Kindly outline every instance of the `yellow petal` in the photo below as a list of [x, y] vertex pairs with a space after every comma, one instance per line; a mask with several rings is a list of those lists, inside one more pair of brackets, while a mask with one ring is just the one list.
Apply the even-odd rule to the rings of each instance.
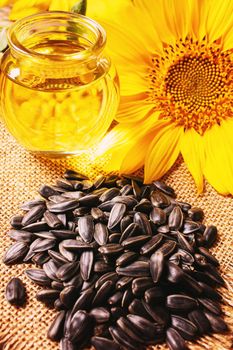
[[192, 13], [193, 1], [191, 0], [164, 0], [163, 2], [165, 15], [170, 31], [176, 33], [176, 37], [179, 39], [180, 38], [185, 39], [188, 34], [189, 34], [190, 30], [191, 21]]
[[233, 23], [232, 26], [231, 30], [228, 31], [230, 32], [227, 32], [224, 38], [223, 43], [223, 49], [226, 50], [232, 50], [233, 46]]
[[127, 122], [125, 123], [137, 122], [141, 121], [147, 117], [149, 112], [153, 111], [153, 109], [154, 105], [150, 102], [146, 100], [148, 95], [144, 94], [136, 94], [138, 95], [126, 96], [122, 96], [120, 100], [120, 103], [118, 112], [115, 118], [118, 122]]
[[206, 155], [205, 166], [204, 164], [203, 173], [207, 180], [219, 193], [227, 195], [228, 193], [233, 194], [233, 152], [232, 154], [233, 144], [232, 138], [233, 130], [233, 125], [232, 121], [227, 120], [218, 125], [213, 126], [210, 130], [205, 133], [203, 139]]
[[11, 0], [0, 0], [0, 7], [3, 7], [10, 4], [11, 2]]
[[132, 146], [128, 151], [122, 162], [120, 170], [121, 173], [129, 174], [134, 172], [139, 169], [144, 165], [147, 151], [154, 137], [154, 131], [150, 133], [145, 135], [139, 139]]
[[24, 8], [20, 10], [16, 10], [16, 12], [13, 8], [9, 16], [10, 20], [16, 21], [15, 20], [23, 18], [40, 12], [43, 11], [40, 8], [36, 7], [31, 7], [29, 8]]
[[183, 129], [181, 127], [170, 124], [166, 125], [166, 123], [163, 128], [158, 131], [155, 135], [154, 139], [148, 151], [145, 161], [145, 183], [149, 183], [153, 180], [159, 179], [161, 177], [169, 170], [174, 163], [178, 156], [180, 152], [180, 139], [183, 133]]
[[208, 15], [206, 23], [206, 26], [207, 36], [210, 42], [212, 42], [218, 39], [226, 33], [233, 25], [233, 1], [231, 0], [209, 0], [205, 2], [208, 7]]
[[143, 0], [134, 0], [135, 6], [139, 8], [143, 16], [146, 11], [151, 18], [155, 29], [157, 34], [160, 39], [160, 41], [166, 43], [170, 44], [174, 44], [176, 40], [176, 32], [172, 31], [170, 27], [169, 22], [170, 19], [168, 13], [169, 13], [169, 9], [166, 10], [166, 6], [164, 6], [164, 2], [163, 0], [159, 0], [153, 1], [153, 4], [151, 1]]
[[200, 136], [194, 129], [190, 129], [186, 131], [185, 131], [181, 139], [181, 145], [180, 143], [181, 151], [182, 155], [186, 164], [194, 179], [199, 193], [203, 192], [203, 170], [202, 172], [204, 161], [204, 156], [203, 143], [202, 136]]
[[72, 7], [77, 3], [77, 0], [52, 0], [49, 9], [51, 11], [67, 11], [67, 12], [71, 11]]
[[[159, 113], [155, 113], [155, 114], [149, 117], [141, 123], [121, 123], [114, 127], [102, 140], [99, 144], [95, 153], [94, 156], [97, 162], [100, 158], [104, 157], [112, 160], [106, 164], [105, 169], [107, 171], [112, 171], [119, 170], [124, 159], [128, 154], [128, 153], [138, 142], [151, 133], [153, 133], [156, 128], [158, 129], [159, 125], [164, 125], [164, 121], [158, 120]], [[137, 164], [137, 160], [135, 157], [135, 164]]]

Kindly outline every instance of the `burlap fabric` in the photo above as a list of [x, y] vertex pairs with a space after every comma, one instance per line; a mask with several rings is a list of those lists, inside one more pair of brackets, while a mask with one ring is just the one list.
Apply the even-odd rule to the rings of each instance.
[[[1, 236], [0, 247], [0, 256], [1, 260], [6, 249], [12, 242], [6, 233], [10, 226], [8, 221], [12, 215], [19, 212], [18, 206], [21, 202], [34, 197], [39, 186], [44, 183], [50, 183], [60, 176], [67, 167], [78, 169], [84, 172], [90, 172], [95, 175], [95, 169], [91, 169], [90, 162], [86, 159], [79, 158], [71, 160], [53, 161], [33, 156], [20, 147], [5, 130], [0, 122], [0, 205], [1, 209], [0, 216], [0, 232]], [[35, 299], [35, 294], [40, 288], [36, 286], [25, 277], [24, 272], [26, 265], [20, 265], [8, 267], [0, 262], [0, 313], [0, 349], [9, 350], [58, 350], [58, 345], [47, 340], [46, 335], [48, 326], [56, 313], [46, 308]], [[221, 269], [227, 281], [228, 289], [222, 289], [224, 303], [223, 307], [226, 319], [233, 329], [232, 311], [233, 301], [233, 275], [232, 271], [233, 263], [233, 202], [232, 197], [225, 197], [218, 195], [208, 184], [204, 195], [198, 196], [191, 176], [180, 159], [166, 178], [168, 184], [174, 187], [180, 199], [202, 207], [205, 211], [206, 222], [216, 224], [219, 230], [219, 240], [212, 250], [221, 263]], [[4, 292], [6, 284], [12, 276], [20, 277], [26, 285], [28, 294], [28, 300], [25, 308], [16, 309], [8, 304], [5, 299]], [[208, 349], [221, 350], [232, 349], [232, 333], [225, 335], [216, 335], [212, 337], [207, 336], [191, 346], [192, 349]], [[166, 348], [159, 346], [160, 350]]]

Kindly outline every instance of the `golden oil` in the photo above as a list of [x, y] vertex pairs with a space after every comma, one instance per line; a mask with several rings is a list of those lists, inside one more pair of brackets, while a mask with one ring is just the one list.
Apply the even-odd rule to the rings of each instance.
[[118, 81], [116, 73], [110, 62], [102, 53], [105, 39], [103, 29], [93, 21], [82, 16], [55, 12], [51, 14], [34, 15], [16, 23], [9, 33], [10, 48], [3, 57], [1, 79], [1, 103], [4, 119], [7, 127], [11, 134], [28, 150], [54, 156], [60, 156], [79, 153], [88, 149], [98, 143], [110, 126], [116, 112], [118, 104]]

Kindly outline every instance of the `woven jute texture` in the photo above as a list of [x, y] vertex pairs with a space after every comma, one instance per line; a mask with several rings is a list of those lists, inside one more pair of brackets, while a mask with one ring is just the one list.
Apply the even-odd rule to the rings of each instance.
[[[30, 154], [22, 149], [5, 130], [0, 122], [0, 205], [1, 209], [0, 216], [0, 256], [1, 260], [6, 248], [12, 243], [6, 232], [10, 228], [9, 220], [12, 215], [20, 212], [18, 207], [21, 202], [36, 197], [39, 186], [44, 183], [51, 183], [64, 172], [65, 168], [71, 168], [78, 169], [84, 172], [90, 172], [95, 175], [96, 170], [91, 169], [88, 159], [79, 158], [59, 161], [54, 161], [37, 157]], [[35, 294], [40, 288], [27, 280], [23, 271], [31, 265], [20, 265], [7, 267], [1, 261], [0, 266], [0, 349], [9, 350], [58, 350], [58, 345], [47, 340], [46, 335], [48, 326], [55, 315], [54, 310], [49, 310], [35, 299]], [[227, 288], [221, 290], [223, 297], [223, 308], [226, 320], [231, 327], [231, 331], [226, 335], [207, 336], [191, 346], [191, 349], [232, 350], [232, 336], [233, 322], [232, 318], [233, 294], [233, 275], [232, 271], [233, 263], [233, 201], [231, 197], [224, 197], [219, 195], [207, 184], [204, 195], [198, 196], [192, 178], [183, 163], [180, 159], [165, 179], [176, 191], [180, 200], [187, 201], [194, 205], [202, 207], [205, 211], [205, 223], [215, 223], [220, 231], [218, 241], [212, 251], [221, 263], [221, 270], [227, 282]], [[6, 302], [4, 294], [6, 284], [12, 276], [20, 277], [26, 285], [28, 296], [26, 308], [15, 309]], [[165, 349], [164, 345], [155, 348]]]

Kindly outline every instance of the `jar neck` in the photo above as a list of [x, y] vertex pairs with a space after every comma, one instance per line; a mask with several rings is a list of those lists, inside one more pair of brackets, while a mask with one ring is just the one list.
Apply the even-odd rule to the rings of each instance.
[[98, 63], [102, 57], [102, 53], [106, 40], [106, 35], [104, 29], [96, 22], [84, 16], [65, 12], [48, 12], [34, 15], [18, 21], [9, 29], [8, 36], [8, 40], [11, 53], [14, 59], [18, 62], [21, 69], [26, 73], [49, 77], [55, 77], [59, 78], [63, 77], [70, 78], [95, 72], [98, 67]]

